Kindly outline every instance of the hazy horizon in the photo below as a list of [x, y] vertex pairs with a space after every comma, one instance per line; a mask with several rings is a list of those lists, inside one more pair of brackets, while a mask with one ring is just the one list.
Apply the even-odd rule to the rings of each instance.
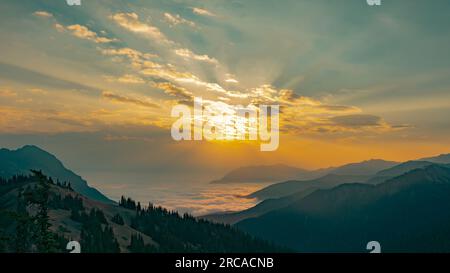
[[[224, 176], [229, 170], [225, 172], [207, 173], [204, 171], [198, 171], [193, 173], [185, 172], [181, 175], [179, 174], [161, 173], [157, 174], [144, 172], [85, 171], [72, 168], [69, 162], [64, 159], [64, 156], [57, 155], [41, 146], [35, 145], [36, 146], [56, 156], [64, 165], [68, 169], [73, 171], [87, 181], [89, 185], [99, 190], [109, 198], [116, 201], [120, 200], [121, 196], [131, 197], [135, 200], [141, 202], [144, 206], [150, 203], [183, 213], [186, 212], [198, 216], [220, 212], [224, 212], [239, 211], [250, 208], [261, 201], [254, 198], [249, 198], [245, 196], [267, 186], [281, 181], [242, 183], [211, 184], [210, 182]], [[35, 144], [27, 144], [23, 145], [6, 147], [0, 147], [0, 149], [5, 148], [12, 151], [19, 149], [26, 145], [33, 145]], [[412, 158], [408, 160], [417, 160], [421, 158]], [[360, 163], [358, 162], [348, 162], [345, 164], [354, 163]], [[255, 166], [250, 164], [242, 167]], [[340, 167], [338, 166], [327, 166], [330, 167]], [[441, 154], [430, 155], [437, 156]]]

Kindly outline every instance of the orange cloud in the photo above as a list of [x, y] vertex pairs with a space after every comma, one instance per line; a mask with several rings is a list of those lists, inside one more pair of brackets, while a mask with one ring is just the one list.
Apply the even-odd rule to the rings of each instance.
[[36, 16], [44, 18], [52, 18], [53, 16], [54, 15], [46, 11], [35, 11], [37, 12], [32, 13]]
[[130, 74], [125, 74], [125, 75], [118, 77], [108, 76], [104, 77], [109, 81], [112, 82], [116, 82], [128, 84], [141, 84], [145, 83], [145, 80], [138, 76]]
[[147, 99], [142, 99], [125, 96], [116, 94], [110, 92], [104, 91], [102, 94], [103, 98], [105, 98], [114, 101], [124, 103], [129, 103], [141, 106], [154, 108], [158, 108], [160, 107], [156, 104], [152, 102]]
[[216, 14], [206, 9], [202, 8], [201, 8], [196, 7], [192, 8], [193, 13], [197, 14], [198, 15], [213, 17], [217, 16]]
[[71, 25], [66, 27], [66, 29], [71, 31], [74, 36], [79, 38], [88, 40], [92, 41], [96, 43], [108, 43], [116, 41], [115, 39], [110, 39], [105, 37], [101, 37], [96, 33], [90, 30], [87, 27], [77, 24], [73, 25]]
[[160, 42], [170, 42], [162, 32], [156, 27], [149, 24], [144, 23], [139, 20], [139, 16], [135, 12], [131, 13], [119, 13], [112, 15], [112, 19], [120, 26], [132, 32], [140, 34], [153, 39]]
[[184, 58], [189, 59], [201, 61], [206, 62], [213, 64], [218, 65], [218, 61], [214, 58], [212, 58], [207, 55], [198, 55], [192, 52], [191, 50], [183, 48], [181, 48], [175, 50], [175, 54]]

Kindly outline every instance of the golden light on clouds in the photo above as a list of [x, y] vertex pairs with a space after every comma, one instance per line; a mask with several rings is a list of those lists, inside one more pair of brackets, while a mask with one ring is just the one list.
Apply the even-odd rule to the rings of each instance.
[[[116, 41], [116, 39], [110, 39], [105, 37], [101, 37], [96, 33], [90, 30], [85, 26], [79, 25], [80, 24], [76, 24], [74, 25], [70, 25], [65, 28], [70, 31], [71, 31], [72, 35], [73, 35], [79, 38], [88, 40], [92, 41], [96, 43], [110, 43]], [[56, 28], [60, 28], [59, 26]]]
[[[280, 148], [271, 159], [259, 158], [260, 161], [316, 165], [341, 161], [340, 156], [345, 155], [345, 161], [356, 160], [366, 155], [400, 157], [415, 154], [402, 148], [404, 141], [412, 138], [417, 151], [425, 152], [424, 143], [430, 142], [427, 149], [435, 151], [449, 144], [447, 140], [440, 140], [436, 127], [429, 132], [414, 123], [423, 117], [407, 118], [407, 112], [448, 109], [448, 86], [436, 88], [438, 95], [426, 97], [421, 90], [413, 90], [415, 96], [404, 95], [411, 89], [432, 86], [447, 76], [448, 70], [420, 76], [412, 75], [402, 80], [398, 78], [378, 84], [369, 84], [370, 74], [365, 74], [371, 67], [344, 61], [343, 52], [353, 46], [345, 40], [330, 49], [325, 46], [318, 51], [314, 46], [318, 37], [303, 27], [299, 40], [291, 34], [298, 34], [298, 29], [289, 30], [287, 25], [275, 25], [282, 31], [268, 35], [269, 25], [262, 31], [260, 22], [245, 18], [235, 18], [236, 14], [227, 13], [225, 7], [217, 8], [213, 4], [199, 7], [188, 6], [183, 10], [171, 10], [166, 7], [150, 11], [146, 9], [106, 10], [87, 20], [69, 16], [63, 17], [64, 12], [53, 9], [30, 11], [26, 14], [40, 32], [33, 43], [23, 37], [12, 43], [5, 42], [5, 64], [13, 63], [8, 81], [2, 81], [0, 87], [1, 130], [10, 133], [28, 132], [50, 133], [98, 131], [117, 126], [156, 126], [169, 136], [174, 119], [170, 115], [172, 107], [178, 104], [187, 105], [192, 109], [195, 97], [202, 97], [210, 109], [231, 113], [227, 116], [216, 115], [211, 122], [225, 132], [224, 141], [211, 141], [207, 146], [210, 150], [215, 144], [219, 153], [234, 152], [249, 160], [256, 160], [258, 144], [240, 140], [238, 134], [252, 129], [232, 116], [240, 106], [257, 108], [261, 105], [280, 105]], [[140, 137], [111, 135], [107, 141], [138, 141]], [[375, 140], [403, 153], [398, 155], [383, 148]], [[298, 152], [308, 158], [308, 162], [298, 162]], [[303, 42], [315, 54], [305, 54]], [[199, 145], [191, 144], [206, 154], [211, 154]], [[280, 43], [278, 39], [291, 37], [292, 41]], [[28, 68], [28, 74], [17, 73], [21, 68]], [[382, 71], [380, 63], [375, 63], [376, 72]], [[230, 17], [240, 24], [225, 20]], [[362, 76], [353, 80], [349, 75]], [[439, 138], [440, 145], [431, 141]], [[350, 87], [339, 86], [343, 82]]]
[[162, 32], [156, 27], [146, 23], [141, 22], [137, 13], [132, 12], [130, 13], [116, 13], [111, 16], [112, 20], [122, 27], [132, 32], [143, 35], [143, 36], [151, 38], [158, 42], [171, 43]]

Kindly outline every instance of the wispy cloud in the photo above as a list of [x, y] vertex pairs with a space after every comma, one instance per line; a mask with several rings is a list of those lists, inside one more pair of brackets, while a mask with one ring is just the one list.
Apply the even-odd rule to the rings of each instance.
[[16, 97], [17, 95], [17, 93], [9, 89], [3, 88], [1, 88], [0, 91], [0, 97], [10, 98], [12, 97]]
[[88, 40], [92, 41], [96, 43], [108, 43], [116, 41], [116, 39], [112, 39], [104, 37], [100, 37], [97, 33], [91, 30], [85, 26], [77, 24], [73, 25], [70, 25], [65, 28], [70, 31], [71, 31], [71, 34], [79, 38]]
[[178, 14], [173, 14], [166, 12], [164, 14], [164, 19], [168, 24], [172, 26], [181, 25], [186, 25], [191, 27], [194, 28], [196, 27], [196, 24], [193, 22], [182, 17]]
[[214, 17], [217, 16], [216, 14], [208, 10], [203, 8], [193, 7], [192, 9], [193, 13], [197, 14], [198, 15]]
[[52, 18], [53, 16], [53, 14], [46, 11], [35, 11], [37, 12], [32, 13], [36, 16], [44, 18]]
[[213, 64], [218, 65], [219, 62], [214, 58], [212, 58], [205, 54], [206, 55], [199, 55], [194, 53], [190, 50], [185, 48], [179, 48], [181, 49], [176, 49], [175, 52], [177, 55], [187, 59], [190, 59], [205, 62]]
[[58, 23], [55, 23], [54, 25], [55, 29], [59, 32], [63, 32], [65, 31], [65, 27], [62, 25]]
[[161, 82], [159, 83], [154, 83], [154, 87], [155, 87], [162, 90], [167, 94], [176, 97], [182, 101], [185, 102], [189, 102], [193, 101], [193, 94], [184, 88], [173, 84], [168, 82]]
[[[166, 43], [171, 45], [171, 47], [175, 47], [178, 45], [176, 43], [168, 39], [158, 28], [147, 23], [145, 23], [139, 20], [139, 16], [135, 13], [118, 13], [111, 16], [115, 22], [124, 28], [132, 32], [140, 34], [146, 37], [148, 37], [160, 42]], [[181, 57], [185, 59], [198, 61], [205, 62], [217, 65], [220, 63], [216, 59], [209, 56], [205, 54], [201, 55], [195, 53], [191, 50], [186, 48], [176, 48], [172, 50], [176, 55]], [[193, 23], [184, 19], [180, 16], [174, 15], [169, 14], [171, 13], [164, 13], [164, 19], [172, 24], [187, 24], [191, 26], [196, 26]]]
[[383, 126], [384, 122], [380, 117], [372, 115], [362, 114], [353, 114], [351, 115], [346, 115], [338, 116], [330, 118], [330, 121], [337, 125], [351, 128], [372, 127], [372, 126], [377, 127]]
[[120, 26], [130, 31], [153, 39], [160, 42], [171, 43], [166, 37], [158, 28], [147, 23], [141, 22], [137, 13], [131, 12], [133, 13], [117, 13], [111, 16], [114, 22], [115, 22]]
[[281, 128], [285, 134], [313, 134], [330, 135], [338, 133], [350, 132], [354, 133], [375, 132], [385, 132], [404, 129], [409, 127], [404, 125], [392, 125], [387, 122], [381, 117], [364, 113], [361, 109], [355, 106], [328, 104], [318, 99], [310, 97], [297, 95], [293, 90], [287, 89], [279, 89], [267, 84], [249, 90], [249, 98], [252, 105], [269, 104], [275, 104], [280, 105], [282, 113], [281, 118]]
[[131, 61], [138, 62], [151, 59], [157, 57], [157, 55], [148, 53], [144, 53], [134, 49], [130, 48], [106, 48], [108, 49], [103, 48], [99, 48], [102, 54], [112, 56], [123, 56], [129, 58]]
[[156, 108], [160, 107], [156, 104], [152, 102], [147, 99], [143, 99], [121, 95], [106, 91], [105, 90], [102, 94], [103, 98], [122, 103], [128, 103], [146, 107]]
[[225, 75], [225, 82], [233, 84], [238, 84], [239, 82], [235, 77], [234, 75], [228, 73], [226, 74]]
[[126, 56], [131, 63], [131, 65], [139, 74], [153, 78], [160, 79], [198, 86], [206, 89], [207, 90], [235, 96], [236, 92], [229, 92], [217, 83], [205, 82], [195, 75], [188, 71], [179, 71], [174, 65], [168, 64], [163, 64], [150, 60], [155, 56], [152, 54], [148, 54], [129, 48], [123, 48], [117, 49], [112, 48], [108, 49], [99, 49], [104, 55], [115, 56]]
[[105, 76], [106, 79], [111, 82], [116, 82], [128, 84], [144, 84], [145, 82], [145, 80], [138, 76], [130, 74], [125, 74], [125, 75], [117, 77], [111, 76]]

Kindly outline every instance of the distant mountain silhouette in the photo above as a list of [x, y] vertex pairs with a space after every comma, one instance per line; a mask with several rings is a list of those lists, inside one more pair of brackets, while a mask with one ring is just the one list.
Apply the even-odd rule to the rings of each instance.
[[343, 184], [348, 183], [363, 182], [370, 176], [343, 175], [329, 174], [320, 178], [306, 181], [296, 181], [296, 180], [277, 183], [266, 187], [247, 196], [247, 198], [256, 198], [263, 201], [252, 207], [243, 211], [235, 212], [218, 213], [201, 216], [201, 218], [220, 223], [233, 224], [245, 219], [259, 216], [268, 212], [285, 207], [315, 191], [321, 189], [328, 189]]
[[[260, 216], [271, 211], [286, 207], [313, 192], [320, 189], [327, 189], [335, 187], [339, 185], [351, 183], [378, 184], [392, 178], [403, 174], [414, 169], [426, 167], [434, 163], [423, 161], [410, 161], [402, 163], [380, 160], [369, 160], [363, 162], [347, 164], [336, 168], [321, 169], [331, 173], [313, 180], [293, 180], [272, 184], [247, 196], [247, 198], [256, 198], [263, 201], [252, 207], [242, 211], [230, 212], [222, 212], [200, 216], [202, 218], [219, 223], [234, 224], [245, 219]], [[338, 175], [333, 173], [341, 173], [360, 174], [362, 169], [370, 174], [376, 175]], [[376, 172], [377, 170], [387, 166], [389, 168]]]
[[312, 188], [320, 189], [333, 187], [345, 183], [364, 182], [370, 178], [370, 177], [378, 172], [387, 168], [390, 168], [398, 164], [397, 162], [387, 161], [376, 159], [371, 160], [347, 164], [336, 168], [322, 169], [325, 175], [315, 179], [309, 180], [300, 180], [298, 179], [274, 184], [266, 187], [248, 196], [252, 198], [257, 198], [261, 200], [272, 198], [277, 198], [285, 196]]
[[[251, 208], [237, 212], [228, 212], [205, 215], [200, 217], [206, 219], [216, 222], [229, 224], [233, 224], [248, 218], [256, 217], [268, 212], [285, 207], [318, 189], [328, 189], [342, 184], [359, 182], [364, 183], [376, 173], [384, 168], [393, 166], [399, 163], [390, 161], [378, 160], [368, 160], [363, 162], [347, 164], [336, 168], [321, 169], [316, 171], [310, 171], [310, 174], [317, 174], [330, 173], [321, 177], [310, 180], [291, 180], [270, 185], [247, 196], [249, 198], [256, 198], [263, 201]], [[388, 178], [383, 177], [383, 181]], [[363, 175], [367, 173], [370, 175]]]
[[275, 182], [292, 179], [296, 179], [298, 177], [318, 177], [323, 173], [317, 173], [302, 169], [281, 164], [275, 165], [268, 165], [252, 166], [242, 167], [231, 171], [219, 179], [211, 182], [215, 184], [226, 183], [258, 183]]
[[434, 163], [445, 164], [450, 164], [450, 154], [441, 154], [441, 155], [433, 157], [423, 158], [418, 161], [426, 161]]
[[369, 178], [368, 183], [375, 184], [379, 184], [377, 183], [383, 182], [389, 179], [403, 174], [407, 172], [415, 169], [422, 168], [432, 165], [434, 163], [426, 161], [409, 161], [402, 163], [390, 168], [380, 171], [374, 176], [370, 179]]
[[339, 185], [360, 182], [358, 183], [378, 184], [396, 176], [398, 176], [414, 169], [425, 167], [434, 164], [430, 162], [418, 161], [409, 161], [378, 172], [375, 176], [355, 175], [343, 175], [329, 174], [314, 180], [304, 181], [299, 181], [295, 180], [278, 183], [268, 186], [247, 196], [249, 198], [256, 198], [263, 201], [253, 207], [242, 211], [219, 213], [201, 216], [203, 218], [216, 222], [230, 224], [234, 224], [245, 219], [259, 216], [274, 210], [285, 207], [301, 199], [307, 195], [319, 189], [328, 189]]
[[345, 175], [365, 175], [363, 176], [373, 175], [379, 171], [396, 165], [399, 162], [388, 161], [377, 159], [370, 160], [356, 163], [352, 163], [337, 167], [333, 167], [314, 170], [306, 170], [281, 164], [273, 165], [250, 166], [238, 168], [229, 172], [220, 179], [212, 181], [211, 183], [258, 183], [277, 182], [289, 180], [313, 180], [328, 174]]
[[322, 177], [316, 179], [303, 181], [293, 180], [274, 184], [268, 186], [247, 196], [250, 198], [256, 198], [260, 200], [278, 198], [290, 195], [297, 192], [301, 192], [310, 189], [321, 189], [330, 188], [341, 184], [348, 183], [363, 182], [369, 178], [369, 176], [359, 175], [345, 175], [329, 174]]
[[27, 145], [17, 150], [0, 149], [0, 177], [9, 178], [18, 174], [29, 174], [31, 169], [40, 170], [42, 171], [55, 180], [59, 180], [62, 182], [70, 182], [73, 189], [83, 195], [92, 199], [108, 203], [112, 203], [113, 202], [96, 189], [91, 187], [78, 175], [64, 167], [64, 165], [53, 155], [43, 150], [36, 146], [31, 145]]
[[373, 159], [369, 160], [360, 162], [347, 164], [336, 168], [329, 172], [333, 174], [344, 175], [361, 175], [368, 176], [373, 175], [380, 171], [385, 169], [390, 168], [400, 163], [399, 162], [387, 161], [379, 159]]
[[450, 197], [450, 167], [434, 164], [423, 168], [415, 169], [378, 185], [362, 184], [344, 184], [331, 189], [315, 191], [305, 197], [300, 199], [286, 207], [272, 211], [255, 218], [250, 218], [237, 223], [238, 227], [252, 234], [293, 248], [303, 252], [366, 252], [365, 246], [367, 242], [375, 240], [381, 243], [383, 252], [450, 252]]

